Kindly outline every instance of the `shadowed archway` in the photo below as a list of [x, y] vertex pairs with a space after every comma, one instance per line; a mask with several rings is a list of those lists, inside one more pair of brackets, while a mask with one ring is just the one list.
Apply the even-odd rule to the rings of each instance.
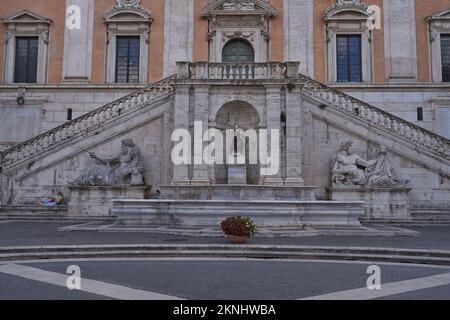
[[[260, 122], [260, 118], [256, 109], [249, 103], [242, 101], [233, 101], [225, 104], [220, 108], [216, 115], [216, 128], [220, 130], [225, 138], [225, 131], [228, 129], [234, 129], [236, 125], [241, 129], [245, 131], [252, 128], [258, 132]], [[245, 138], [245, 150], [247, 169], [247, 183], [256, 185], [259, 184], [259, 164], [249, 164], [249, 138]], [[227, 184], [228, 177], [227, 165], [215, 165], [215, 178], [216, 184]], [[226, 150], [226, 144], [224, 140], [224, 160], [225, 162]]]

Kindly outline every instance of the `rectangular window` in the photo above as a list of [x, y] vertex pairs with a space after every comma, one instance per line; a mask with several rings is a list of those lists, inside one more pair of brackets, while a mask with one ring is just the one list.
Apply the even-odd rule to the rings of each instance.
[[121, 36], [117, 37], [116, 48], [116, 83], [139, 83], [140, 51], [140, 36]]
[[418, 108], [417, 109], [417, 120], [419, 121], [423, 121], [423, 109], [424, 108], [420, 107]]
[[337, 38], [337, 78], [338, 82], [362, 82], [362, 72], [361, 41], [361, 35], [338, 35]]
[[72, 120], [73, 113], [73, 109], [72, 108], [68, 108], [67, 111], [67, 120], [70, 121]]
[[450, 35], [441, 35], [441, 49], [442, 69], [442, 76], [443, 82], [450, 82]]
[[37, 72], [38, 50], [38, 37], [16, 37], [15, 57], [14, 80], [15, 83], [37, 83]]

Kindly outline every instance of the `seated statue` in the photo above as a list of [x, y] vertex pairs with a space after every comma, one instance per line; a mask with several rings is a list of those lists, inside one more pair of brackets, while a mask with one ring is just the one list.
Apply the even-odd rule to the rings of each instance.
[[365, 176], [365, 169], [368, 165], [367, 161], [361, 158], [359, 155], [353, 154], [352, 149], [353, 141], [346, 141], [341, 144], [340, 151], [336, 154], [333, 160], [332, 177], [332, 184], [356, 185], [360, 185], [363, 183]]
[[341, 146], [340, 150], [336, 155], [333, 161], [332, 178], [332, 182], [333, 186], [344, 185], [356, 185], [372, 187], [403, 187], [410, 181], [394, 177], [389, 162], [386, 157], [387, 153], [385, 146], [380, 146], [377, 152], [377, 158], [373, 160], [367, 161], [363, 159], [359, 156], [352, 153], [353, 141], [345, 141]]
[[144, 169], [142, 161], [142, 157], [140, 149], [135, 145], [132, 139], [124, 139], [122, 142], [121, 152], [118, 156], [108, 159], [100, 159], [95, 153], [91, 152], [89, 154], [90, 157], [98, 162], [100, 166], [86, 170], [83, 174], [72, 182], [68, 183], [79, 186], [104, 186], [127, 185], [143, 185], [144, 183], [143, 173]]
[[370, 162], [368, 167], [365, 173], [366, 176], [364, 182], [365, 185], [375, 187], [405, 187], [409, 180], [402, 179], [394, 176], [389, 162], [386, 157], [387, 153], [385, 146], [380, 146], [377, 152], [377, 159]]

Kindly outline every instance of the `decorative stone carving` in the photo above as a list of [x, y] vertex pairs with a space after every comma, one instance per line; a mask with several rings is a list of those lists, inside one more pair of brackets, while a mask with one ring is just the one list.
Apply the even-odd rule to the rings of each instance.
[[97, 186], [140, 185], [144, 185], [143, 176], [144, 169], [142, 161], [142, 157], [140, 149], [135, 145], [132, 139], [124, 139], [122, 142], [122, 146], [121, 153], [117, 156], [110, 159], [102, 159], [93, 153], [89, 153], [90, 157], [94, 159], [102, 165], [100, 166], [86, 170], [82, 175], [70, 184], [77, 186]]
[[229, 41], [229, 40], [237, 38], [246, 39], [253, 43], [254, 39], [254, 33], [250, 32], [246, 32], [236, 31], [234, 32], [227, 32], [223, 33], [223, 36], [222, 41], [225, 42]]
[[338, 10], [345, 8], [346, 9], [350, 8], [355, 9], [362, 9], [362, 11], [366, 11], [367, 9], [367, 5], [363, 3], [359, 0], [336, 0], [336, 3], [332, 6], [326, 11], [325, 15], [328, 16], [334, 15], [335, 11]]
[[360, 4], [360, 0], [337, 0], [337, 4], [340, 5], [349, 5]]
[[255, 3], [249, 0], [228, 0], [228, 2], [225, 2], [223, 5], [223, 10], [255, 10]]
[[117, 5], [113, 7], [118, 8], [141, 8], [140, 1], [141, 0], [117, 0]]
[[408, 180], [404, 180], [393, 176], [393, 173], [386, 157], [387, 153], [386, 148], [382, 145], [377, 152], [377, 158], [373, 160], [367, 161], [352, 152], [353, 141], [348, 140], [342, 143], [340, 151], [336, 155], [333, 161], [332, 176], [332, 185], [335, 187], [346, 185], [387, 188], [395, 188], [404, 187], [408, 182]]

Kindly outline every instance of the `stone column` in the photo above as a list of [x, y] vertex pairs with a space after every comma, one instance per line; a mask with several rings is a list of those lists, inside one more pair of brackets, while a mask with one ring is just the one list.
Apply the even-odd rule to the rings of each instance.
[[[190, 85], [176, 85], [176, 90], [174, 112], [174, 130], [179, 129], [186, 129], [189, 133], [189, 115], [190, 93]], [[179, 165], [174, 165], [172, 181], [171, 182], [172, 185], [190, 185], [189, 172], [189, 164], [181, 164]], [[192, 145], [192, 141], [189, 141], [191, 147]]]
[[[76, 23], [67, 25], [65, 25], [64, 46], [63, 69], [63, 81], [66, 82], [84, 83], [89, 81], [91, 77], [93, 38], [93, 27], [94, 5], [94, 1], [90, 0], [66, 0], [66, 8], [77, 5], [80, 11], [72, 10], [66, 12], [66, 19], [70, 19], [70, 17], [74, 17], [76, 20], [79, 13], [80, 24], [78, 29]], [[68, 28], [72, 24], [73, 28]]]
[[[282, 86], [279, 84], [265, 84], [266, 92], [266, 125], [268, 133], [267, 138], [268, 149], [268, 154], [271, 155], [273, 150], [270, 150], [272, 137], [271, 136], [271, 130], [274, 129], [278, 130], [280, 138], [280, 141], [278, 141], [280, 147], [280, 151], [279, 166], [278, 171], [275, 175], [265, 176], [261, 176], [261, 180], [264, 185], [283, 185], [283, 181], [281, 175], [282, 171], [281, 170], [281, 151], [282, 153], [281, 146], [281, 90]], [[260, 167], [265, 167], [262, 163]]]
[[166, 77], [176, 72], [176, 61], [192, 61], [193, 53], [193, 40], [194, 18], [194, 0], [165, 0], [164, 37], [164, 64], [163, 73], [165, 78]]
[[415, 0], [384, 0], [383, 4], [384, 10], [384, 24], [385, 46], [386, 73], [389, 81], [394, 82], [416, 82], [417, 74], [416, 28], [415, 17]]
[[[194, 141], [193, 145], [194, 153], [194, 157], [193, 176], [191, 182], [192, 185], [210, 185], [209, 172], [209, 166], [203, 162], [203, 148], [205, 144], [202, 139], [204, 132], [208, 129], [209, 109], [209, 86], [198, 85], [194, 87], [194, 97], [195, 101], [194, 108]], [[200, 128], [196, 123], [201, 122], [202, 124]]]
[[302, 177], [302, 137], [301, 133], [302, 115], [300, 88], [298, 86], [294, 88], [286, 90], [286, 175], [285, 186], [300, 186], [304, 185], [304, 181]]

